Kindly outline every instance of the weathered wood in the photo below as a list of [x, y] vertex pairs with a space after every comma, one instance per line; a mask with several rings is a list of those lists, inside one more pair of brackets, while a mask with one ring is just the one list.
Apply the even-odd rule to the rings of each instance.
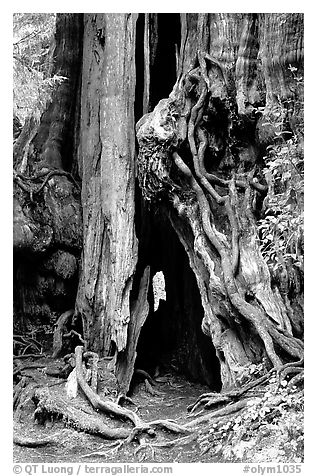
[[78, 384], [93, 407], [97, 410], [111, 414], [121, 418], [130, 420], [136, 427], [140, 427], [144, 425], [138, 415], [134, 412], [125, 408], [121, 407], [115, 403], [110, 400], [102, 399], [88, 384], [85, 379], [83, 366], [82, 361], [83, 347], [77, 346], [75, 350], [76, 362], [76, 372]]
[[[202, 330], [212, 339], [220, 364], [224, 387], [235, 385], [250, 363], [260, 361], [265, 351], [274, 366], [281, 364], [276, 349], [282, 349], [289, 357], [300, 358], [303, 344], [291, 335], [295, 326], [299, 335], [302, 328], [302, 311], [293, 312], [286, 293], [273, 286], [266, 264], [260, 253], [252, 207], [258, 191], [265, 194], [271, 184], [264, 184], [260, 171], [265, 149], [288, 120], [292, 131], [296, 130], [296, 113], [289, 108], [289, 116], [273, 119], [280, 102], [294, 101], [294, 78], [288, 65], [303, 73], [303, 16], [299, 14], [181, 14], [181, 46], [175, 63], [179, 75], [169, 98], [161, 98], [155, 90], [159, 80], [152, 75], [160, 66], [162, 18], [157, 14], [145, 14], [141, 22], [145, 43], [141, 47], [136, 44], [137, 14], [59, 14], [57, 23], [55, 72], [68, 78], [60, 86], [39, 125], [28, 124], [31, 139], [22, 132], [15, 145], [15, 165], [25, 173], [43, 169], [47, 176], [36, 174], [25, 179], [15, 174], [15, 248], [21, 255], [44, 256], [33, 282], [27, 288], [28, 262], [18, 268], [16, 284], [23, 310], [32, 315], [50, 315], [50, 307], [44, 308], [47, 288], [51, 296], [67, 294], [66, 281], [76, 274], [78, 253], [81, 248], [81, 211], [75, 183], [65, 171], [76, 170], [75, 155], [82, 181], [83, 229], [84, 244], [75, 314], [77, 324], [81, 318], [87, 348], [104, 356], [117, 356], [117, 371], [122, 391], [127, 391], [131, 379], [139, 333], [148, 312], [147, 286], [141, 281], [139, 297], [132, 307], [131, 291], [136, 292], [141, 272], [150, 263], [159, 268], [161, 258], [150, 260], [150, 239], [142, 237], [137, 241], [134, 229], [136, 223], [141, 236], [150, 227], [136, 222], [149, 219], [143, 201], [136, 197], [134, 127], [134, 114], [152, 109], [153, 101], [161, 99], [155, 110], [139, 121], [139, 182], [147, 199], [158, 199], [158, 206], [171, 222], [189, 258], [190, 265], [195, 274], [205, 315], [202, 321]], [[135, 110], [136, 48], [141, 48], [144, 69], [139, 76], [144, 82], [143, 91], [137, 93], [142, 102]], [[49, 264], [50, 258], [58, 260], [57, 252], [70, 249], [69, 273]], [[165, 91], [173, 79], [173, 60], [170, 69], [162, 79]], [[168, 31], [169, 48], [176, 45], [177, 37]], [[36, 303], [30, 312], [27, 302]], [[144, 208], [139, 212], [135, 218], [135, 207]], [[140, 260], [137, 274], [136, 265], [138, 252]], [[173, 272], [166, 266], [171, 280]]]
[[97, 351], [102, 355], [108, 355], [111, 349], [111, 341], [120, 352], [126, 346], [128, 325], [130, 317], [130, 294], [137, 257], [137, 243], [134, 231], [134, 199], [135, 177], [134, 150], [134, 119], [135, 69], [134, 59], [135, 49], [135, 26], [137, 14], [87, 14], [85, 18], [83, 75], [82, 84], [82, 109], [79, 171], [83, 181], [82, 197], [84, 228], [84, 243], [81, 274], [76, 304], [76, 313], [83, 318], [84, 334], [89, 349]]
[[[77, 105], [76, 89], [78, 88], [82, 58], [82, 41], [83, 19], [82, 14], [57, 14], [54, 59], [52, 74], [63, 76], [64, 80], [58, 85], [39, 122], [32, 118], [28, 119], [14, 147], [14, 215], [13, 242], [16, 261], [14, 281], [16, 312], [26, 318], [49, 317], [52, 312], [60, 313], [70, 307], [69, 301], [75, 298], [73, 289], [74, 285], [70, 278], [74, 279], [79, 251], [82, 244], [81, 236], [82, 232], [81, 206], [79, 196], [80, 188], [70, 172], [73, 159], [73, 134], [77, 126], [75, 119], [75, 112]], [[66, 249], [71, 261], [72, 276], [62, 276], [54, 268], [44, 269], [52, 257], [54, 261], [59, 251]]]
[[58, 87], [52, 100], [42, 117], [37, 134], [33, 141], [34, 148], [39, 155], [39, 163], [37, 164], [39, 168], [44, 167], [70, 170], [72, 163], [72, 153], [73, 135], [77, 125], [74, 120], [75, 110], [77, 106], [76, 101], [76, 91], [79, 86], [82, 57], [83, 23], [83, 14], [58, 14], [56, 21], [56, 25], [54, 59], [53, 74], [61, 76], [65, 78]]
[[[267, 264], [261, 255], [253, 207], [256, 191], [265, 193], [268, 188], [253, 177], [255, 170], [260, 170], [263, 151], [282, 130], [285, 117], [275, 114], [282, 102], [294, 98], [295, 78], [290, 74], [289, 65], [301, 72], [303, 67], [302, 25], [303, 16], [298, 14], [185, 14], [181, 15], [182, 33], [178, 77], [170, 97], [160, 101], [152, 112], [143, 117], [137, 124], [137, 136], [139, 144], [138, 170], [140, 183], [145, 198], [167, 208], [175, 230], [186, 250], [199, 287], [205, 314], [202, 324], [203, 331], [211, 337], [221, 365], [223, 387], [235, 386], [246, 371], [251, 362], [259, 362], [264, 351], [273, 365], [278, 368], [282, 362], [277, 349], [282, 349], [291, 358], [301, 359], [302, 353], [301, 344], [291, 335], [292, 323], [281, 295], [273, 288]], [[254, 114], [260, 103], [263, 115]]]
[[131, 311], [131, 317], [128, 329], [128, 340], [126, 348], [123, 351], [118, 353], [116, 365], [116, 374], [119, 384], [120, 392], [125, 395], [128, 392], [133, 374], [136, 357], [136, 350], [141, 329], [148, 315], [149, 307], [147, 297], [150, 279], [150, 269], [148, 266], [144, 271], [144, 273], [140, 283], [139, 292], [137, 300], [133, 305]]
[[58, 393], [51, 388], [44, 388], [35, 390], [33, 399], [37, 406], [34, 416], [36, 420], [44, 423], [48, 417], [63, 417], [68, 424], [77, 430], [99, 435], [107, 439], [126, 439], [130, 434], [130, 430], [125, 428], [116, 428], [112, 427], [103, 421], [100, 416], [93, 413], [87, 415], [88, 412], [83, 412], [77, 404], [65, 396], [61, 396], [59, 391]]

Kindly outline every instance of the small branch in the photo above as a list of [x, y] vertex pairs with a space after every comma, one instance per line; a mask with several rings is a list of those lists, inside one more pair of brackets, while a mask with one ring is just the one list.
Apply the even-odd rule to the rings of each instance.
[[33, 38], [31, 39], [38, 37], [41, 32], [40, 28], [39, 30], [33, 31], [32, 31], [19, 40], [13, 43], [14, 48], [15, 47], [21, 43], [27, 40], [28, 39]]

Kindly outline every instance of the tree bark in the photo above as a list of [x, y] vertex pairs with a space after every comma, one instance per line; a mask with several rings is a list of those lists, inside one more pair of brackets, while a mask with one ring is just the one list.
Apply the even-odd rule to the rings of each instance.
[[83, 181], [82, 196], [84, 241], [79, 285], [76, 302], [76, 314], [81, 317], [88, 348], [104, 356], [125, 349], [127, 342], [127, 331], [130, 318], [130, 295], [137, 259], [137, 242], [134, 229], [134, 190], [135, 184], [134, 139], [134, 118], [135, 68], [134, 62], [135, 48], [135, 27], [137, 15], [133, 14], [90, 14], [85, 16], [82, 95], [79, 155], [79, 170]]
[[[72, 169], [74, 142], [73, 138], [76, 127], [75, 118], [78, 106], [74, 92], [78, 90], [82, 57], [82, 14], [59, 14], [56, 20], [56, 39], [54, 67], [52, 73], [63, 77], [39, 123], [33, 118], [28, 119], [14, 146], [14, 216], [13, 241], [15, 266], [14, 273], [15, 313], [23, 318], [46, 320], [74, 306], [74, 289], [77, 281], [78, 263], [82, 240], [82, 224], [80, 195], [80, 186], [75, 176], [71, 175]], [[21, 317], [17, 321], [17, 325], [21, 325]]]
[[[263, 173], [265, 150], [289, 125], [291, 134], [296, 134], [300, 126], [296, 115], [295, 80], [289, 65], [303, 74], [303, 16], [299, 14], [191, 14], [57, 14], [57, 22], [54, 72], [66, 78], [59, 86], [39, 124], [30, 119], [14, 143], [14, 232], [16, 313], [25, 316], [49, 317], [75, 309], [70, 326], [74, 334], [82, 331], [87, 350], [106, 356], [114, 356], [121, 393], [128, 391], [137, 355], [146, 340], [154, 341], [155, 333], [149, 329], [162, 316], [158, 353], [170, 337], [179, 361], [190, 376], [202, 380], [219, 389], [219, 364], [223, 389], [238, 385], [251, 364], [265, 359], [268, 366], [280, 367], [284, 361], [301, 360], [303, 353], [302, 335], [303, 317], [300, 303], [303, 290], [298, 274], [272, 277], [260, 250], [257, 222], [258, 211], [270, 186]], [[166, 275], [168, 301], [155, 317], [150, 281], [155, 272], [160, 270]], [[209, 339], [210, 349], [200, 333], [201, 329]], [[138, 144], [135, 148], [135, 118]]]
[[[182, 19], [182, 37], [177, 81], [169, 97], [160, 101], [152, 113], [146, 115], [137, 123], [139, 181], [146, 199], [168, 208], [171, 222], [187, 253], [198, 284], [205, 313], [202, 325], [203, 331], [211, 337], [220, 362], [223, 388], [235, 385], [251, 363], [266, 357], [274, 367], [281, 367], [283, 359], [301, 360], [303, 349], [301, 341], [293, 336], [296, 325], [282, 300], [277, 285], [273, 286], [267, 265], [260, 252], [254, 208], [255, 194], [265, 195], [266, 185], [262, 180], [261, 164], [265, 149], [283, 128], [283, 122], [269, 120], [278, 107], [280, 101], [285, 102], [293, 97], [294, 80], [288, 68], [289, 64], [302, 70], [302, 15], [289, 14], [183, 14]], [[257, 116], [256, 111], [259, 106], [263, 107], [263, 114]]]

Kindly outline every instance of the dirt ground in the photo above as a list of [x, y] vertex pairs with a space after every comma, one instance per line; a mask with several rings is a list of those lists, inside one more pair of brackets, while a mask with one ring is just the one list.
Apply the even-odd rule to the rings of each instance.
[[[232, 425], [219, 428], [222, 432], [216, 444], [210, 444], [213, 429], [199, 440], [201, 431], [198, 429], [198, 438], [194, 441], [181, 443], [175, 446], [156, 447], [157, 444], [183, 437], [160, 430], [154, 439], [146, 439], [147, 447], [142, 447], [136, 442], [117, 448], [115, 443], [93, 435], [77, 431], [63, 421], [47, 421], [43, 426], [33, 420], [34, 404], [30, 401], [22, 413], [15, 417], [14, 426], [20, 437], [35, 438], [57, 436], [57, 444], [42, 447], [32, 448], [14, 445], [13, 452], [14, 463], [45, 463], [86, 462], [103, 463], [156, 462], [160, 463], [177, 462], [183, 463], [244, 462], [303, 462], [303, 445], [301, 441], [303, 418], [300, 406], [289, 405], [284, 416], [269, 420], [265, 411], [262, 423], [260, 410], [254, 417], [248, 413], [245, 425], [251, 427], [245, 430], [238, 444], [234, 445], [234, 437], [241, 429], [240, 420], [232, 418]], [[171, 419], [180, 424], [185, 424], [194, 417], [186, 410], [201, 394], [211, 390], [207, 387], [195, 382], [190, 382], [182, 375], [170, 371], [158, 377], [154, 388], [158, 395], [149, 394], [144, 382], [137, 383], [131, 396], [134, 405], [125, 402], [124, 406], [137, 412], [145, 422], [159, 419]], [[85, 399], [80, 397], [79, 406], [88, 418], [95, 413]], [[53, 392], [64, 392], [65, 382], [52, 386]], [[109, 426], [117, 426], [124, 423], [105, 417]], [[40, 379], [42, 369], [38, 369], [38, 376]], [[292, 403], [299, 400], [295, 394]], [[207, 444], [202, 443], [203, 438]], [[55, 380], [51, 378], [50, 383]]]

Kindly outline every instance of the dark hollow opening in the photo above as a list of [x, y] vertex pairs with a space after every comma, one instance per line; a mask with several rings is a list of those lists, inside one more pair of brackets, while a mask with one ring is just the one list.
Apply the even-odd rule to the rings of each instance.
[[177, 73], [177, 51], [179, 50], [181, 39], [181, 26], [179, 14], [164, 13], [162, 14], [151, 14], [149, 19], [150, 29], [150, 40], [153, 46], [152, 51], [153, 55], [150, 55], [150, 75], [151, 79], [150, 86], [150, 110], [153, 110], [157, 103], [163, 98], [167, 98], [171, 92], [176, 81]]
[[142, 117], [143, 113], [143, 103], [144, 81], [144, 38], [145, 14], [139, 14], [136, 25], [136, 36], [135, 59], [136, 72], [135, 101], [134, 107], [135, 123]]
[[52, 337], [52, 325], [60, 314], [66, 310], [73, 309], [76, 297], [78, 281], [78, 273], [77, 269], [72, 277], [64, 278], [53, 269], [53, 262], [57, 260], [56, 251], [54, 258], [54, 252], [36, 255], [31, 253], [14, 253], [13, 260], [13, 306], [14, 304], [13, 321], [15, 332], [27, 332], [31, 330], [36, 330], [37, 338], [43, 341], [43, 345], [50, 345]]
[[[151, 307], [149, 315], [143, 327], [138, 341], [136, 367], [145, 370], [152, 375], [158, 372], [162, 373], [170, 371], [182, 374], [189, 380], [207, 384], [213, 391], [220, 391], [221, 387], [220, 365], [210, 338], [203, 334], [201, 327], [204, 314], [195, 276], [191, 268], [185, 251], [170, 223], [156, 214], [153, 218], [152, 235], [152, 248], [151, 261], [152, 277], [158, 271], [162, 271], [165, 281], [166, 301], [160, 300], [158, 309], [154, 311], [154, 295], [149, 298]], [[152, 285], [149, 293], [153, 292]]]
[[[218, 392], [221, 388], [220, 365], [210, 338], [203, 334], [201, 326], [204, 313], [201, 303], [201, 299], [194, 274], [190, 267], [186, 253], [164, 212], [158, 205], [150, 205], [145, 203], [141, 195], [141, 191], [137, 183], [136, 188], [136, 232], [139, 242], [139, 257], [131, 298], [136, 299], [140, 280], [145, 266], [151, 264], [151, 280], [158, 271], [162, 271], [165, 279], [166, 300], [160, 300], [157, 310], [154, 306], [155, 298], [151, 284], [148, 295], [150, 307], [149, 314], [141, 331], [137, 347], [137, 357], [134, 367], [144, 370], [153, 375], [159, 370], [163, 373], [169, 371], [178, 372], [190, 380], [206, 384], [212, 389]], [[177, 51], [180, 47], [181, 35], [180, 14], [150, 14], [148, 18], [149, 24], [150, 54], [150, 87], [149, 108], [150, 112], [161, 99], [169, 96], [177, 79]], [[139, 120], [143, 113], [144, 67], [144, 35], [145, 17], [142, 13], [137, 20], [136, 41], [136, 78], [135, 121]]]

